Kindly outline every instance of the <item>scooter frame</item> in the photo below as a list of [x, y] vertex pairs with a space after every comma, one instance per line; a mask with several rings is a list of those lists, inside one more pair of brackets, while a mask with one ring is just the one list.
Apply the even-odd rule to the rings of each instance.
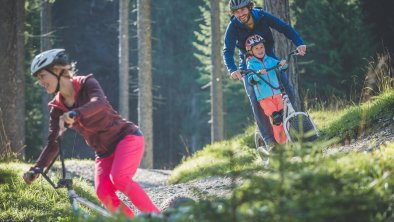
[[[285, 74], [281, 68], [281, 64], [277, 64], [277, 65], [266, 69], [267, 72], [273, 70], [275, 70], [277, 78], [278, 78], [279, 86], [274, 86], [261, 77], [262, 74], [258, 73], [250, 69], [240, 72], [245, 76], [252, 73], [258, 75], [261, 79], [263, 81], [273, 89], [278, 89], [281, 91], [282, 99], [284, 105], [283, 112], [283, 124], [285, 133], [287, 138], [287, 142], [295, 142], [294, 138], [292, 138], [291, 130], [292, 126], [289, 124], [293, 118], [297, 118], [301, 116], [303, 122], [300, 121], [298, 128], [302, 129], [304, 133], [304, 124], [307, 123], [310, 129], [308, 131], [314, 130], [314, 134], [309, 137], [309, 140], [313, 140], [317, 139], [320, 135], [319, 131], [313, 121], [310, 117], [306, 112], [299, 112], [295, 111], [294, 107], [291, 102], [289, 98], [281, 81], [280, 74]], [[255, 138], [256, 148], [260, 147], [259, 146], [258, 141], [260, 141], [261, 136], [257, 129], [257, 131], [255, 134]], [[298, 51], [294, 50], [289, 53], [287, 57], [287, 61], [291, 61], [290, 60], [292, 56], [297, 55]]]
[[[55, 189], [63, 188], [67, 188], [68, 196], [74, 213], [78, 214], [82, 214], [86, 218], [90, 216], [90, 215], [84, 211], [79, 207], [79, 204], [85, 206], [85, 207], [94, 211], [102, 216], [106, 217], [110, 217], [112, 215], [107, 210], [84, 198], [78, 195], [73, 188], [73, 184], [72, 179], [66, 177], [66, 170], [64, 158], [64, 155], [61, 144], [65, 130], [64, 127], [64, 122], [60, 121], [60, 125], [61, 127], [57, 141], [59, 147], [59, 151], [58, 155], [45, 170], [37, 167], [33, 169], [36, 173], [41, 174], [46, 181]], [[62, 178], [57, 181], [57, 186], [53, 181], [47, 174], [54, 163], [58, 156], [61, 162], [62, 172]], [[69, 116], [72, 118], [74, 116]]]

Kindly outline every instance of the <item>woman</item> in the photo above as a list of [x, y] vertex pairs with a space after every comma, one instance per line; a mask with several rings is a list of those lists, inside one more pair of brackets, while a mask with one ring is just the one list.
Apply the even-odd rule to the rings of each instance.
[[134, 217], [133, 211], [118, 198], [115, 192], [119, 191], [125, 194], [140, 212], [159, 212], [143, 189], [132, 179], [141, 161], [144, 151], [144, 137], [137, 125], [122, 118], [110, 105], [101, 87], [92, 74], [85, 76], [74, 76], [74, 70], [75, 64], [70, 61], [64, 49], [53, 49], [41, 53], [34, 58], [30, 68], [32, 76], [37, 77], [40, 84], [49, 94], [56, 93], [55, 98], [47, 105], [50, 107], [49, 134], [46, 146], [33, 167], [23, 175], [25, 180], [28, 185], [40, 175], [34, 169], [38, 167], [42, 169], [49, 165], [59, 152], [59, 148], [56, 142], [60, 130], [59, 121], [64, 121], [68, 127], [75, 130], [84, 137], [88, 145], [94, 149], [96, 154], [95, 167], [95, 189], [98, 197], [109, 211], [114, 212], [120, 210], [128, 217]]

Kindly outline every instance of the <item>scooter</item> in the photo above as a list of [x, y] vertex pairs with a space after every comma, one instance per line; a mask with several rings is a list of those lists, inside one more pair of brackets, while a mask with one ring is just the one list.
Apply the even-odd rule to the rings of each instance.
[[[45, 180], [55, 189], [66, 188], [68, 192], [68, 196], [74, 213], [78, 215], [81, 215], [86, 218], [90, 216], [90, 215], [78, 206], [81, 205], [97, 213], [102, 216], [106, 217], [110, 217], [112, 215], [107, 210], [84, 198], [78, 195], [73, 188], [73, 184], [72, 179], [66, 178], [66, 170], [64, 158], [64, 155], [61, 144], [63, 137], [65, 131], [64, 122], [60, 121], [60, 129], [59, 134], [57, 138], [57, 142], [59, 147], [59, 153], [58, 155], [61, 162], [62, 173], [62, 177], [58, 181], [56, 185], [48, 175], [48, 173], [57, 158], [57, 156], [45, 170], [38, 167], [34, 168], [33, 171], [42, 175]], [[73, 115], [70, 115], [70, 119], [74, 117]]]
[[[275, 70], [277, 77], [279, 81], [279, 86], [274, 86], [263, 78], [260, 73], [257, 73], [253, 70], [246, 70], [241, 72], [245, 76], [252, 73], [257, 75], [264, 83], [268, 84], [271, 88], [280, 90], [284, 107], [283, 112], [283, 123], [284, 129], [287, 139], [287, 143], [290, 143], [302, 140], [305, 141], [313, 141], [317, 139], [320, 135], [319, 131], [310, 116], [305, 112], [296, 111], [289, 98], [281, 81], [280, 75], [285, 75], [285, 70], [279, 63], [277, 65], [266, 69], [268, 73], [271, 70]], [[257, 129], [254, 136], [256, 148], [265, 147], [265, 145], [261, 135], [258, 129]], [[292, 56], [297, 55], [298, 51], [294, 50], [289, 53], [287, 57], [288, 62]]]

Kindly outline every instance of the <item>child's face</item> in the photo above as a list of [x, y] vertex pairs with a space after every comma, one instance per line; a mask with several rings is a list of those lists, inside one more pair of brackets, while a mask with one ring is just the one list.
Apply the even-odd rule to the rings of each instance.
[[260, 43], [252, 47], [252, 52], [253, 56], [254, 56], [260, 59], [264, 57], [265, 53], [265, 48], [263, 43]]

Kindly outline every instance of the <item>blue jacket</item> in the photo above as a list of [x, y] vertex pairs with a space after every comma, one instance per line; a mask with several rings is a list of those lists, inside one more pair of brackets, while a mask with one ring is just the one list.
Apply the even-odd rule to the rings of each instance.
[[[253, 80], [258, 83], [253, 86], [255, 93], [256, 97], [258, 101], [271, 96], [281, 93], [279, 89], [273, 89], [266, 83], [260, 78], [262, 78], [273, 86], [279, 88], [279, 84], [277, 76], [275, 70], [271, 70], [266, 74], [259, 75], [251, 73], [247, 75], [246, 79], [249, 83]], [[247, 69], [251, 69], [257, 72], [262, 69], [270, 68], [277, 65], [279, 61], [267, 55], [265, 55], [262, 61], [253, 56], [250, 59], [247, 63]]]
[[236, 71], [237, 67], [234, 61], [234, 55], [235, 47], [239, 48], [239, 64], [241, 71], [246, 68], [245, 56], [246, 52], [244, 43], [249, 35], [256, 34], [262, 36], [265, 40], [265, 44], [266, 54], [274, 58], [276, 58], [274, 50], [274, 39], [270, 27], [282, 33], [297, 46], [305, 44], [296, 31], [288, 24], [276, 17], [266, 12], [260, 8], [253, 8], [251, 11], [252, 17], [254, 21], [254, 30], [249, 30], [246, 25], [242, 24], [235, 16], [232, 16], [225, 33], [224, 40], [224, 46], [223, 53], [224, 61], [229, 73]]

